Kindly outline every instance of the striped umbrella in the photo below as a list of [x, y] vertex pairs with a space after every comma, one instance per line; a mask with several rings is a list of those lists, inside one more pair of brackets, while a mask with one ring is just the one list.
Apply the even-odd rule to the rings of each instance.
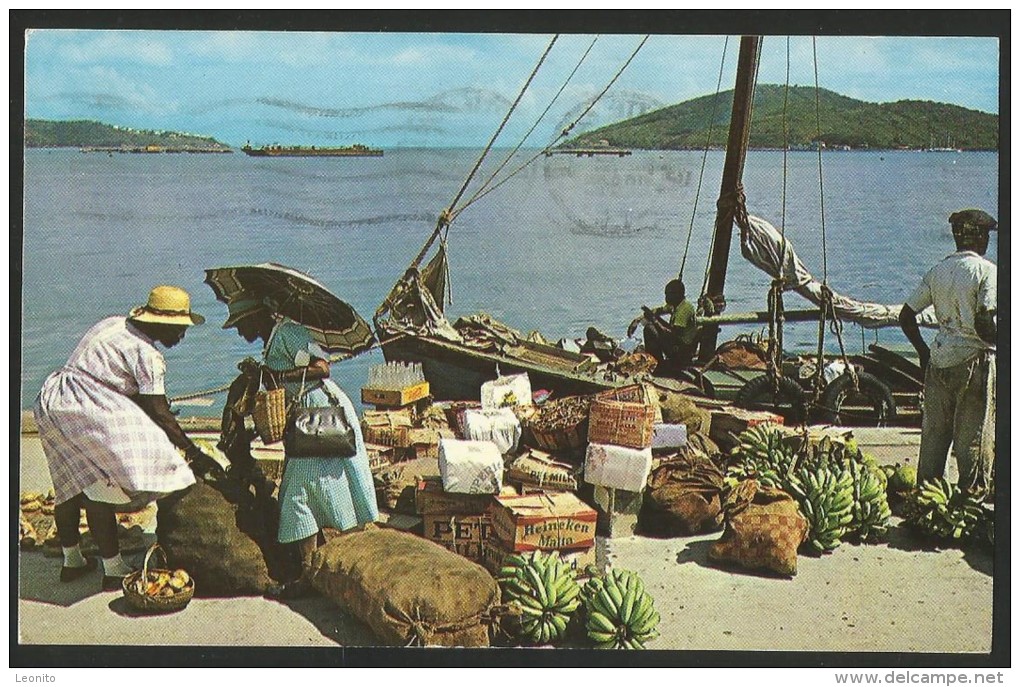
[[317, 343], [330, 353], [352, 356], [370, 348], [375, 340], [371, 327], [351, 306], [334, 295], [323, 285], [310, 276], [298, 270], [274, 263], [207, 269], [205, 282], [212, 288], [218, 300], [227, 304], [242, 299], [261, 300], [275, 313], [299, 323], [309, 329]]

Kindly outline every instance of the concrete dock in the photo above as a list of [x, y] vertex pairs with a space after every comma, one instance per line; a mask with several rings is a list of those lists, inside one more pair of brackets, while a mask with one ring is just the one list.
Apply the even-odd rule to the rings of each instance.
[[[799, 556], [797, 576], [787, 580], [716, 568], [707, 562], [707, 548], [720, 534], [660, 539], [638, 536], [598, 540], [599, 552], [613, 566], [639, 572], [662, 614], [661, 635], [649, 648], [691, 650], [987, 653], [991, 650], [993, 566], [990, 546], [934, 550], [921, 548], [895, 518], [887, 543], [860, 545], [844, 544], [826, 557]], [[183, 612], [166, 616], [138, 616], [132, 613], [119, 592], [101, 592], [99, 571], [69, 585], [56, 582], [61, 560], [30, 550], [19, 558], [18, 636], [21, 644], [95, 645], [282, 646], [286, 647], [371, 646], [377, 643], [370, 630], [324, 598], [313, 598], [281, 603], [260, 598], [194, 599]], [[855, 431], [862, 448], [874, 453], [882, 462], [908, 464], [916, 461], [917, 431], [877, 429]], [[27, 433], [21, 437], [21, 490], [41, 491], [50, 488], [48, 473], [38, 437]]]

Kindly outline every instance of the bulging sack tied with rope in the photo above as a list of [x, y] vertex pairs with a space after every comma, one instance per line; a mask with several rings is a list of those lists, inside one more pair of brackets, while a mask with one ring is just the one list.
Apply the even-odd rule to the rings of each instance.
[[330, 541], [315, 552], [312, 562], [312, 585], [326, 597], [369, 626], [382, 642], [392, 645], [489, 647], [489, 623], [500, 601], [500, 591], [496, 582], [484, 568], [434, 543], [412, 534], [386, 529], [368, 528], [363, 531], [345, 534]]

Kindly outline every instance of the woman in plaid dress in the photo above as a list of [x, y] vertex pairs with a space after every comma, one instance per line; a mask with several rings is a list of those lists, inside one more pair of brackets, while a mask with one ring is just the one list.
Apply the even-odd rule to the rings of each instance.
[[366, 449], [353, 405], [337, 384], [328, 378], [330, 371], [326, 353], [313, 339], [307, 328], [286, 318], [277, 322], [267, 307], [256, 301], [238, 301], [228, 305], [230, 314], [223, 328], [236, 327], [239, 334], [249, 342], [261, 339], [265, 342], [263, 376], [270, 379], [269, 385], [281, 385], [286, 389], [288, 404], [298, 398], [303, 407], [343, 406], [355, 432], [356, 454], [348, 458], [328, 456], [287, 460], [280, 488], [281, 509], [278, 539], [281, 543], [296, 543], [302, 559], [302, 578], [280, 590], [280, 596], [291, 598], [309, 593], [306, 574], [324, 527], [347, 530], [378, 520], [379, 513]]
[[135, 508], [195, 483], [192, 469], [210, 474], [219, 466], [187, 437], [170, 411], [164, 388], [165, 362], [156, 342], [168, 348], [182, 341], [187, 327], [205, 320], [190, 310], [189, 294], [177, 287], [157, 286], [150, 294], [147, 304], [133, 310], [128, 317], [116, 316], [101, 320], [86, 333], [64, 366], [47, 377], [35, 405], [34, 412], [55, 493], [54, 519], [64, 556], [61, 581], [74, 581], [95, 567], [95, 561], [82, 557], [78, 527], [81, 508], [85, 509], [87, 520], [104, 563], [103, 590], [117, 590], [123, 577], [132, 571], [119, 554], [115, 509]]

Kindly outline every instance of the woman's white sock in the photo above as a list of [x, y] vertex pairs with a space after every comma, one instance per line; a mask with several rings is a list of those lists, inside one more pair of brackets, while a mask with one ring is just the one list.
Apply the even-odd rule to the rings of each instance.
[[123, 559], [119, 552], [116, 556], [109, 558], [103, 558], [104, 576], [122, 577], [130, 574], [133, 570]]
[[88, 563], [82, 554], [79, 545], [76, 545], [72, 547], [62, 547], [64, 562], [64, 567], [74, 568], [83, 567]]

